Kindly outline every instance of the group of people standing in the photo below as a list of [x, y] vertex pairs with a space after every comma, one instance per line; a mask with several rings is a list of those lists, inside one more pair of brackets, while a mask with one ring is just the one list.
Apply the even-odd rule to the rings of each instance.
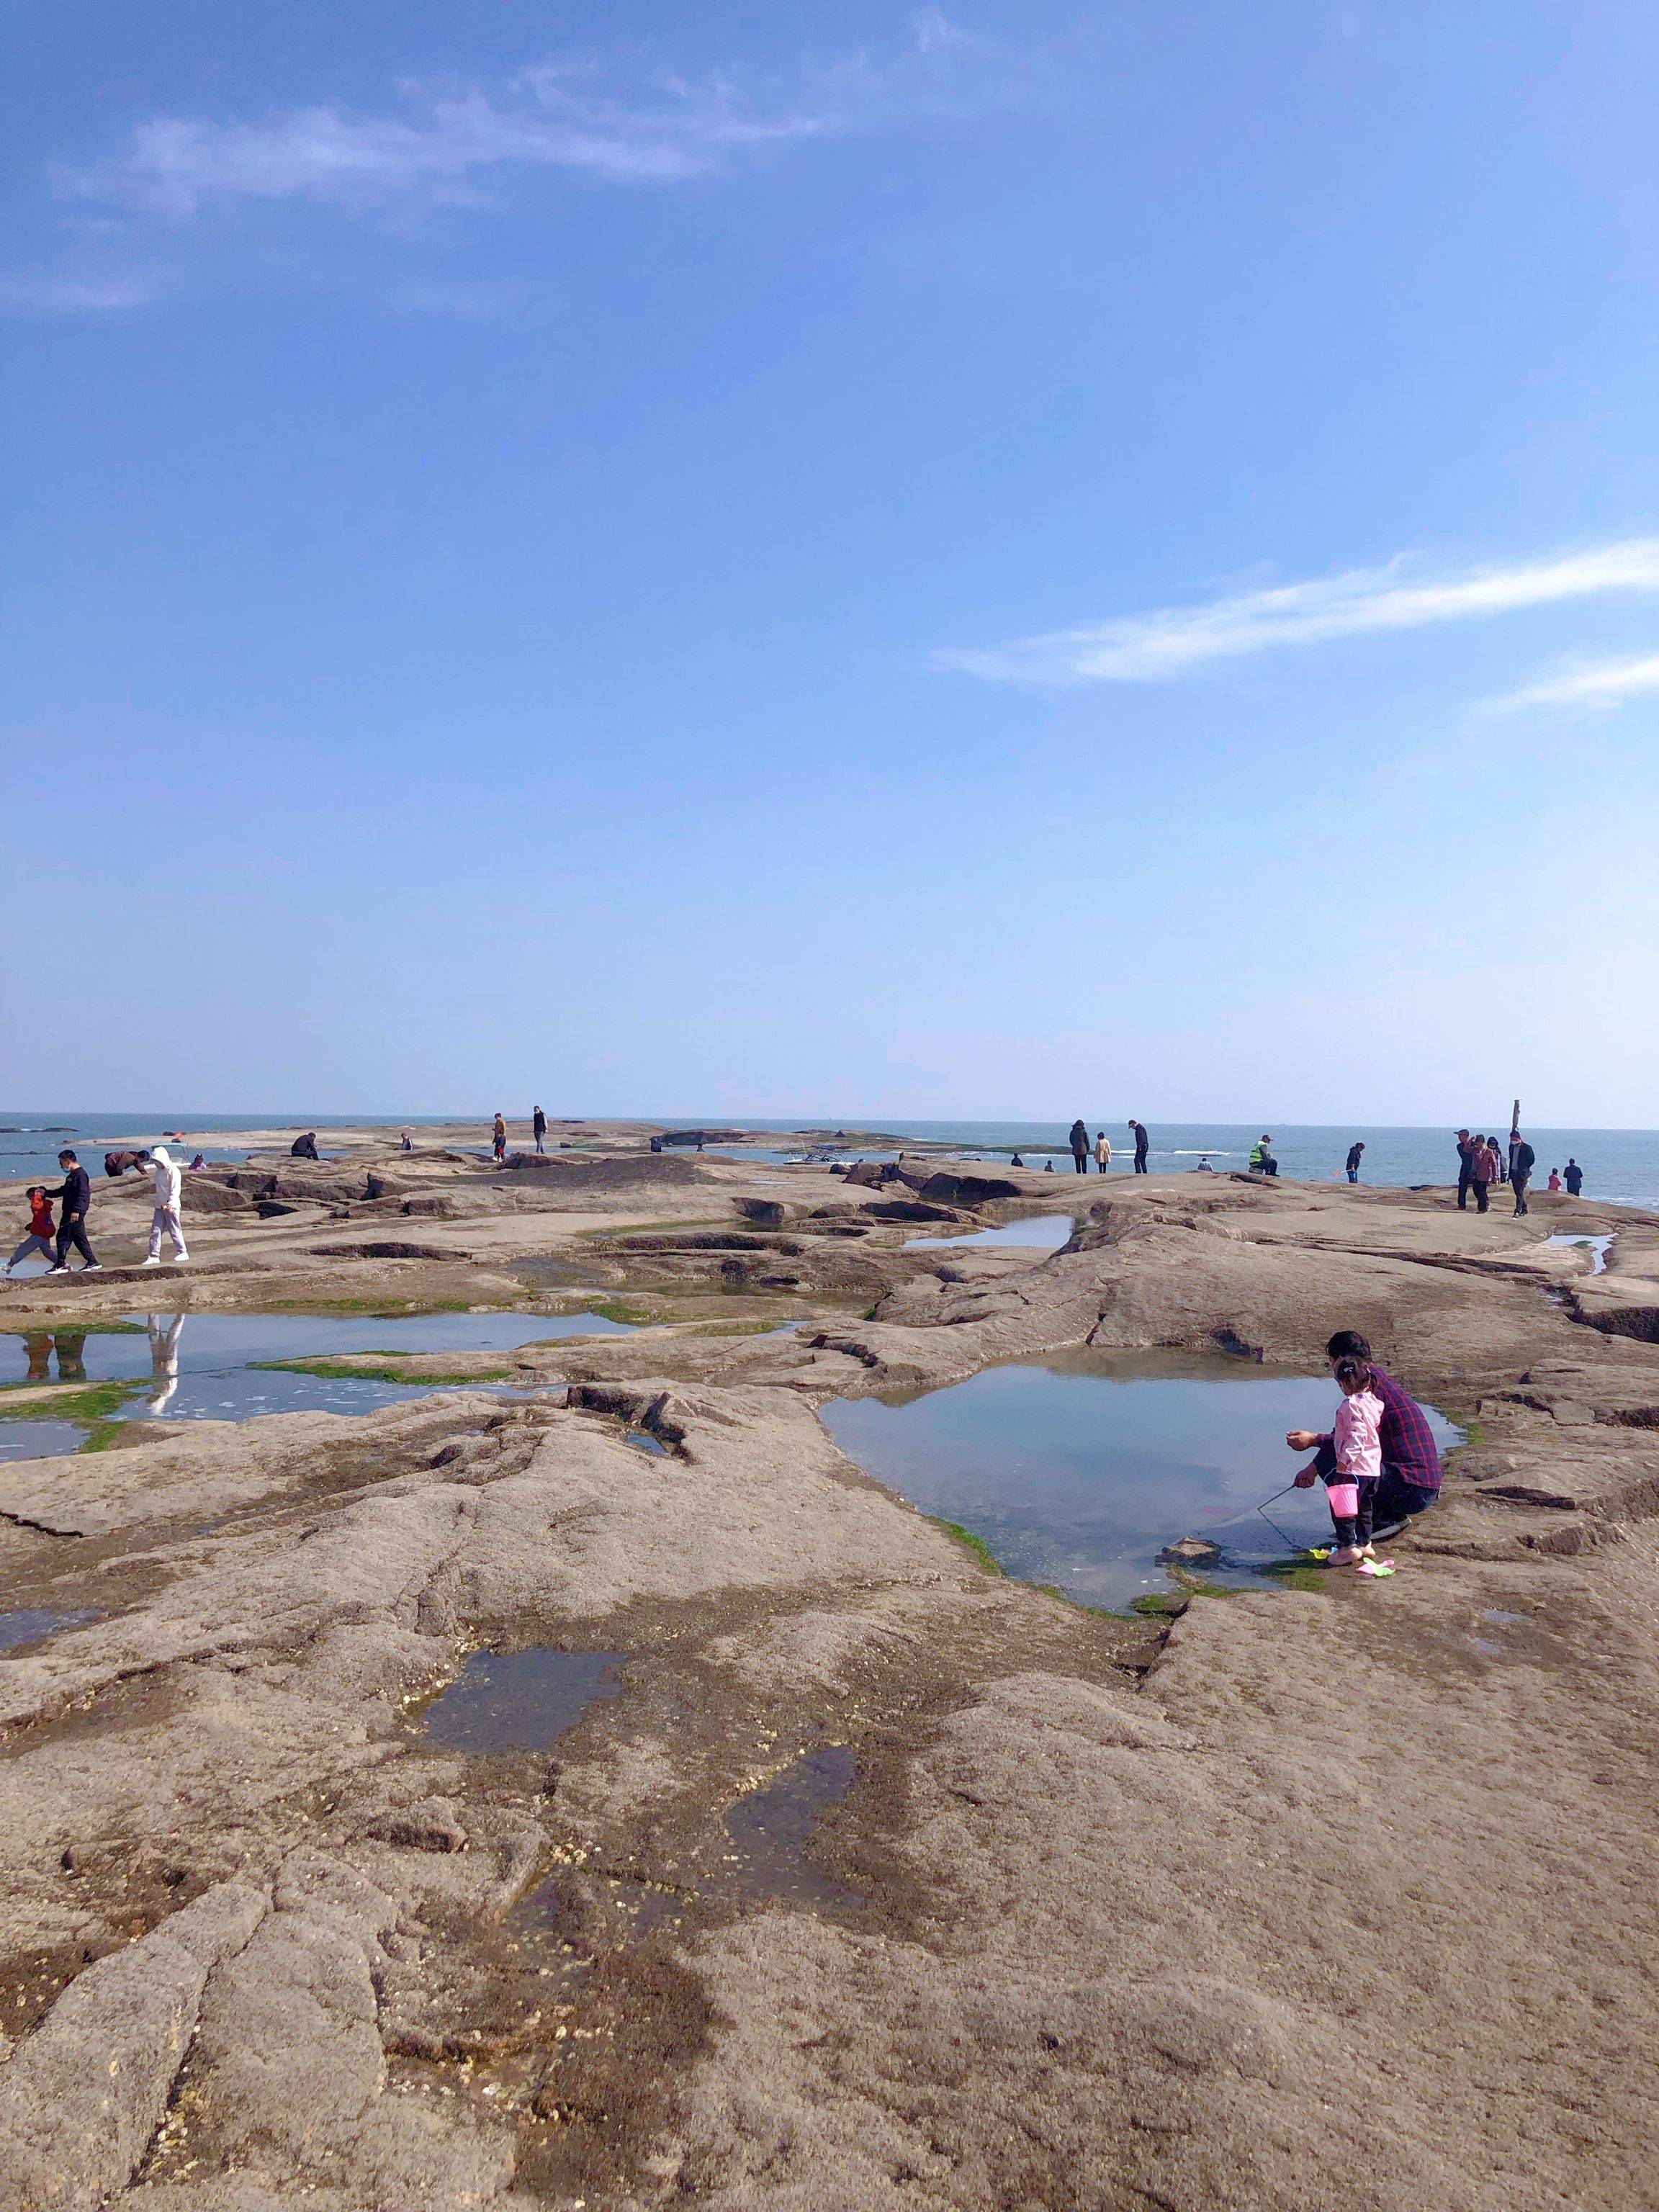
[[[1497, 1139], [1462, 1128], [1455, 1133], [1459, 1166], [1457, 1202], [1460, 1210], [1467, 1210], [1469, 1194], [1473, 1191], [1480, 1213], [1488, 1212], [1492, 1186], [1508, 1184], [1513, 1194], [1515, 1216], [1524, 1216], [1528, 1211], [1527, 1194], [1535, 1162], [1535, 1152], [1516, 1128], [1511, 1130], [1506, 1147], [1500, 1148]], [[1583, 1178], [1575, 1161], [1569, 1161], [1569, 1187], [1576, 1197]]]
[[[1076, 1173], [1086, 1175], [1091, 1156], [1097, 1173], [1108, 1171], [1113, 1155], [1112, 1147], [1103, 1128], [1097, 1132], [1091, 1145], [1086, 1123], [1079, 1117], [1072, 1126], [1067, 1137]], [[1127, 1125], [1133, 1134], [1134, 1173], [1148, 1174], [1149, 1135], [1144, 1125], [1132, 1116]]]
[[[504, 1116], [497, 1110], [493, 1118], [491, 1140], [492, 1154], [496, 1165], [505, 1164], [507, 1142], [507, 1128]], [[533, 1110], [532, 1125], [535, 1152], [544, 1153], [548, 1122], [544, 1109], [538, 1103]]]

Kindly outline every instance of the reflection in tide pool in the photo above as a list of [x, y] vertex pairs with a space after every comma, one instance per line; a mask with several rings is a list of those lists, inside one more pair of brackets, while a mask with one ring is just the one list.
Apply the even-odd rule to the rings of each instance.
[[[1288, 1483], [1301, 1460], [1284, 1444], [1289, 1428], [1328, 1429], [1339, 1395], [1329, 1377], [1176, 1353], [1077, 1352], [988, 1370], [960, 1384], [904, 1401], [833, 1401], [821, 1415], [840, 1448], [869, 1474], [929, 1514], [958, 1523], [988, 1547], [1006, 1571], [1091, 1605], [1120, 1608], [1140, 1595], [1176, 1587], [1158, 1557], [1169, 1544], [1193, 1535], [1220, 1545], [1220, 1559], [1200, 1570], [1203, 1579], [1237, 1587], [1271, 1588], [1261, 1571], [1291, 1548], [1254, 1509]], [[1302, 1545], [1326, 1540], [1330, 1525], [1321, 1488], [1282, 1498], [1270, 1509], [1288, 1538]], [[1458, 1438], [1450, 1424], [1430, 1416], [1443, 1449]]]
[[1073, 1231], [1073, 1218], [1070, 1214], [1038, 1216], [987, 1229], [946, 1237], [920, 1237], [906, 1240], [904, 1249], [967, 1246], [992, 1247], [1019, 1247], [1057, 1250], [1069, 1241]]
[[[275, 1314], [238, 1316], [185, 1312], [128, 1316], [119, 1328], [58, 1327], [0, 1334], [0, 1382], [141, 1381], [145, 1387], [113, 1411], [116, 1418], [240, 1419], [277, 1412], [311, 1411], [362, 1413], [431, 1393], [433, 1383], [271, 1371], [260, 1363], [378, 1352], [397, 1354], [507, 1350], [567, 1336], [627, 1333], [627, 1326], [596, 1314], [445, 1313], [392, 1317]], [[64, 1443], [35, 1445], [35, 1451], [73, 1449], [79, 1431]], [[21, 1424], [0, 1424], [0, 1456], [6, 1456], [4, 1431]]]

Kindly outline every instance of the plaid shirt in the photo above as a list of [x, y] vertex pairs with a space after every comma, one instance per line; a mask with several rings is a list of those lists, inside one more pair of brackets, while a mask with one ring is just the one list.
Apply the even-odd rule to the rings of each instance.
[[[1427, 1489], [1439, 1489], [1443, 1479], [1433, 1433], [1421, 1408], [1381, 1367], [1371, 1362], [1372, 1389], [1383, 1404], [1379, 1433], [1383, 1468], [1406, 1482]], [[1319, 1437], [1320, 1447], [1334, 1449], [1331, 1435]]]

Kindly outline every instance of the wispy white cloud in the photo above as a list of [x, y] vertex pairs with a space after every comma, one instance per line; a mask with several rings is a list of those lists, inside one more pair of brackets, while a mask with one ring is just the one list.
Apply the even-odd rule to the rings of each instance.
[[993, 680], [1066, 684], [1098, 682], [1140, 683], [1171, 680], [1209, 663], [1283, 647], [1495, 615], [1606, 594], [1659, 592], [1659, 538], [1640, 538], [1538, 561], [1434, 578], [1413, 576], [1404, 556], [1379, 568], [1226, 596], [1192, 608], [1170, 608], [1024, 638], [988, 648], [943, 648], [931, 656], [933, 665]]
[[164, 272], [149, 267], [114, 268], [103, 275], [90, 268], [80, 274], [67, 270], [0, 275], [0, 307], [39, 315], [118, 313], [149, 303], [168, 288]]
[[1511, 694], [1481, 702], [1481, 710], [1488, 714], [1504, 714], [1538, 707], [1565, 706], [1615, 707], [1632, 698], [1659, 692], [1659, 653], [1639, 657], [1588, 661], [1577, 659], [1563, 663], [1553, 675]]
[[377, 204], [474, 199], [486, 178], [514, 169], [566, 168], [616, 182], [668, 183], [706, 173], [770, 149], [848, 133], [929, 106], [947, 106], [967, 92], [969, 75], [983, 78], [988, 51], [932, 8], [914, 19], [908, 45], [885, 60], [862, 52], [797, 69], [787, 79], [735, 70], [690, 76], [639, 59], [559, 58], [527, 67], [501, 86], [407, 81], [398, 86], [395, 106], [379, 113], [327, 104], [280, 111], [251, 122], [159, 115], [140, 125], [123, 153], [88, 167], [59, 167], [53, 179], [60, 195], [173, 222], [234, 204], [309, 201], [355, 209]]

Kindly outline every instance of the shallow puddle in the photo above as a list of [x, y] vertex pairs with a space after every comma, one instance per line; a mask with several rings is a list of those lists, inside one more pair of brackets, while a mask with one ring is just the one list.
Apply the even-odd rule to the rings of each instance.
[[76, 1424], [60, 1420], [7, 1420], [0, 1421], [0, 1462], [60, 1455], [76, 1451], [87, 1432]]
[[510, 1655], [478, 1651], [468, 1657], [459, 1676], [426, 1710], [422, 1723], [428, 1736], [450, 1747], [475, 1754], [518, 1750], [546, 1751], [599, 1700], [619, 1697], [623, 1686], [617, 1673], [625, 1655], [604, 1652], [568, 1652], [545, 1648], [534, 1648]]
[[1069, 1241], [1075, 1224], [1071, 1215], [1036, 1217], [980, 1231], [941, 1237], [918, 1237], [906, 1240], [903, 1249], [972, 1246], [992, 1247], [1018, 1247], [1058, 1249]]
[[807, 1856], [807, 1846], [823, 1815], [845, 1796], [855, 1776], [855, 1756], [850, 1746], [833, 1744], [801, 1754], [765, 1786], [738, 1799], [724, 1815], [724, 1825], [735, 1848], [727, 1863], [739, 1889], [749, 1897], [805, 1903], [823, 1907], [843, 1906], [855, 1901], [850, 1889]]
[[[929, 1514], [958, 1525], [987, 1547], [1006, 1571], [1089, 1605], [1121, 1608], [1139, 1597], [1198, 1583], [1266, 1589], [1263, 1571], [1299, 1547], [1329, 1542], [1331, 1526], [1322, 1486], [1275, 1498], [1306, 1458], [1285, 1449], [1288, 1429], [1327, 1430], [1339, 1395], [1329, 1377], [1183, 1353], [1079, 1352], [988, 1370], [960, 1384], [915, 1397], [831, 1401], [820, 1415], [840, 1448], [869, 1474]], [[1186, 1537], [1219, 1549], [1171, 1572], [1159, 1554]], [[1443, 1451], [1460, 1434], [1431, 1410], [1429, 1418]]]
[[1587, 1249], [1591, 1255], [1591, 1274], [1599, 1274], [1606, 1271], [1607, 1254], [1614, 1238], [1614, 1233], [1595, 1236], [1568, 1234], [1553, 1234], [1546, 1241], [1553, 1246]]
[[0, 1613], [0, 1652], [8, 1652], [36, 1644], [66, 1627], [76, 1626], [98, 1618], [94, 1613], [85, 1609], [60, 1613], [34, 1608], [21, 1608]]
[[[432, 1393], [434, 1382], [271, 1371], [266, 1363], [380, 1352], [395, 1355], [514, 1351], [527, 1344], [573, 1336], [629, 1333], [628, 1326], [592, 1312], [569, 1316], [493, 1312], [434, 1314], [382, 1318], [354, 1315], [131, 1314], [118, 1328], [58, 1326], [0, 1334], [0, 1383], [58, 1381], [82, 1383], [140, 1380], [147, 1386], [111, 1410], [113, 1418], [243, 1419], [272, 1413], [316, 1411], [359, 1414]], [[26, 1423], [0, 1420], [0, 1458], [75, 1449], [82, 1431], [56, 1422], [64, 1437], [21, 1450], [10, 1448], [10, 1436]]]

